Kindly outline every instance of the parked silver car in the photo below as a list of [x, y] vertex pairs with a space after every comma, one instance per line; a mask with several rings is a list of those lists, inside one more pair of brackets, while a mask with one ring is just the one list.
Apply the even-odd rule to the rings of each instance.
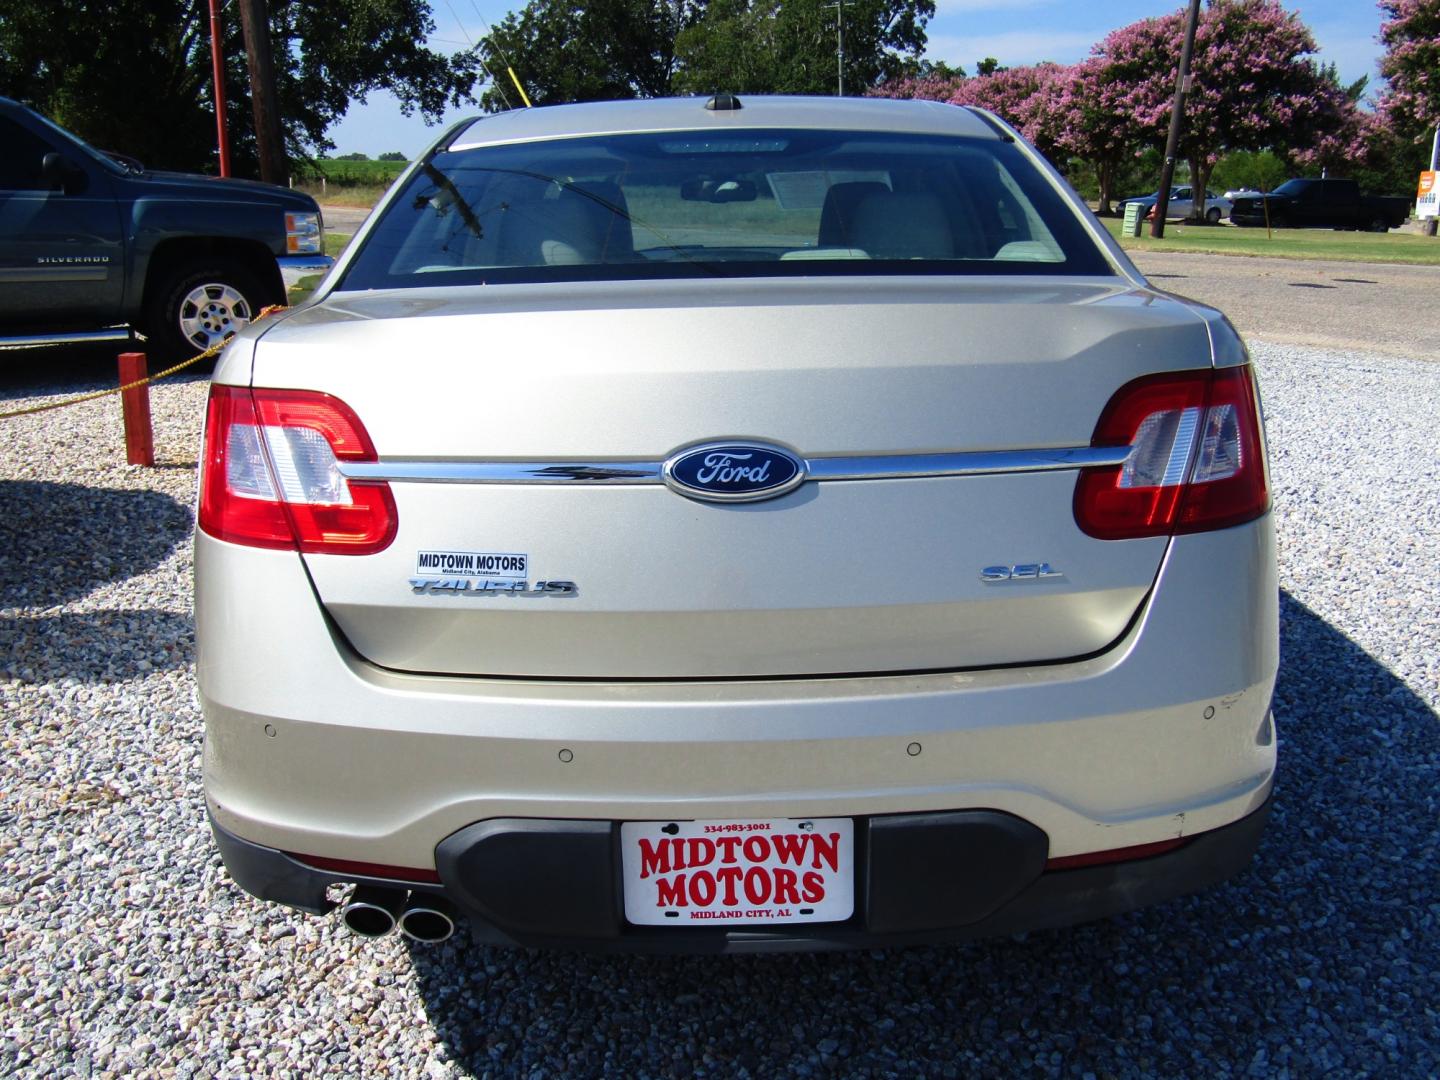
[[257, 897], [320, 913], [333, 885], [354, 883], [343, 912], [353, 930], [438, 940], [466, 915], [473, 940], [608, 949], [722, 951], [841, 947], [961, 938], [1102, 917], [1220, 881], [1247, 865], [1263, 827], [1277, 755], [1269, 704], [1277, 665], [1277, 585], [1265, 455], [1254, 380], [1241, 340], [1220, 313], [1152, 289], [1051, 166], [993, 114], [927, 102], [719, 97], [509, 111], [456, 126], [408, 168], [307, 305], [244, 330], [218, 364], [208, 411], [196, 547], [198, 675], [206, 722], [205, 782], [214, 831], [233, 878]]

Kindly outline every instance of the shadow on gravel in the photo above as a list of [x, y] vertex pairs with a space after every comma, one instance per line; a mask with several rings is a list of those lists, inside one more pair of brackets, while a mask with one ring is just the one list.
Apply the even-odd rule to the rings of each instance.
[[50, 607], [79, 599], [101, 585], [128, 578], [156, 567], [188, 535], [191, 527], [191, 510], [166, 494], [143, 490], [119, 490], [40, 481], [0, 481], [0, 607]]
[[[64, 397], [118, 386], [119, 382], [117, 356], [127, 348], [119, 344], [82, 345], [0, 350], [0, 401], [51, 394]], [[173, 377], [166, 382], [181, 382], [198, 377], [207, 377], [213, 371], [215, 360], [209, 359]], [[161, 370], [162, 364], [152, 359], [148, 366], [151, 373]], [[131, 347], [144, 352], [144, 344]]]
[[1437, 717], [1420, 698], [1335, 628], [1286, 595], [1282, 600], [1283, 664], [1275, 701], [1282, 742], [1281, 770], [1272, 821], [1254, 867], [1222, 887], [1157, 908], [1071, 929], [953, 947], [847, 954], [722, 958], [595, 957], [480, 948], [459, 935], [442, 947], [411, 947], [419, 988], [436, 1034], [451, 1058], [472, 1073], [563, 1076], [820, 1075], [869, 1076], [1094, 1075], [1436, 1075], [1440, 1059], [1434, 1004], [1440, 997], [1440, 861], [1437, 857]]

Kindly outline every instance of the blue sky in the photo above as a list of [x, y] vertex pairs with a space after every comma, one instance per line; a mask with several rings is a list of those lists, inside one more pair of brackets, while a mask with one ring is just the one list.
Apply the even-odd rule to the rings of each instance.
[[[977, 60], [992, 55], [1008, 66], [1047, 60], [1071, 63], [1087, 54], [1091, 46], [1114, 28], [1184, 6], [1182, 0], [942, 0], [937, 0], [937, 13], [928, 28], [930, 58], [959, 64], [972, 73]], [[1373, 0], [1289, 0], [1286, 7], [1299, 12], [1316, 37], [1322, 58], [1337, 63], [1342, 79], [1348, 82], [1368, 73], [1374, 81], [1381, 48], [1376, 42], [1381, 14]], [[373, 156], [395, 149], [414, 156], [438, 133], [418, 116], [404, 117], [390, 94], [373, 94], [365, 104], [354, 106], [329, 133], [340, 153], [360, 151]], [[464, 48], [485, 32], [485, 21], [495, 23], [524, 0], [431, 0], [437, 27], [430, 40], [431, 47], [448, 52]], [[448, 113], [445, 122], [479, 111], [466, 108]]]

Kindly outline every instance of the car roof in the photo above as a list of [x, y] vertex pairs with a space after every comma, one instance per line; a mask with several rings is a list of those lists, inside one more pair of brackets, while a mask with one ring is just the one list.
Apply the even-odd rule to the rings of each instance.
[[740, 95], [738, 109], [706, 109], [707, 96], [558, 105], [518, 109], [480, 117], [455, 132], [447, 148], [460, 150], [495, 144], [626, 133], [751, 129], [809, 129], [945, 135], [994, 140], [1002, 137], [980, 112], [939, 102], [889, 99]]

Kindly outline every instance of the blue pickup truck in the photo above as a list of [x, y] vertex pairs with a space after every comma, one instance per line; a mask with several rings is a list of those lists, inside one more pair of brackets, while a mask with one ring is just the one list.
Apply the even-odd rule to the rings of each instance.
[[83, 341], [126, 341], [134, 328], [147, 336], [147, 350], [159, 359], [184, 358], [230, 336], [267, 305], [285, 302], [282, 266], [319, 271], [331, 263], [322, 253], [323, 223], [319, 207], [310, 196], [271, 184], [153, 171], [124, 155], [98, 151], [31, 109], [0, 96], [0, 347]]

